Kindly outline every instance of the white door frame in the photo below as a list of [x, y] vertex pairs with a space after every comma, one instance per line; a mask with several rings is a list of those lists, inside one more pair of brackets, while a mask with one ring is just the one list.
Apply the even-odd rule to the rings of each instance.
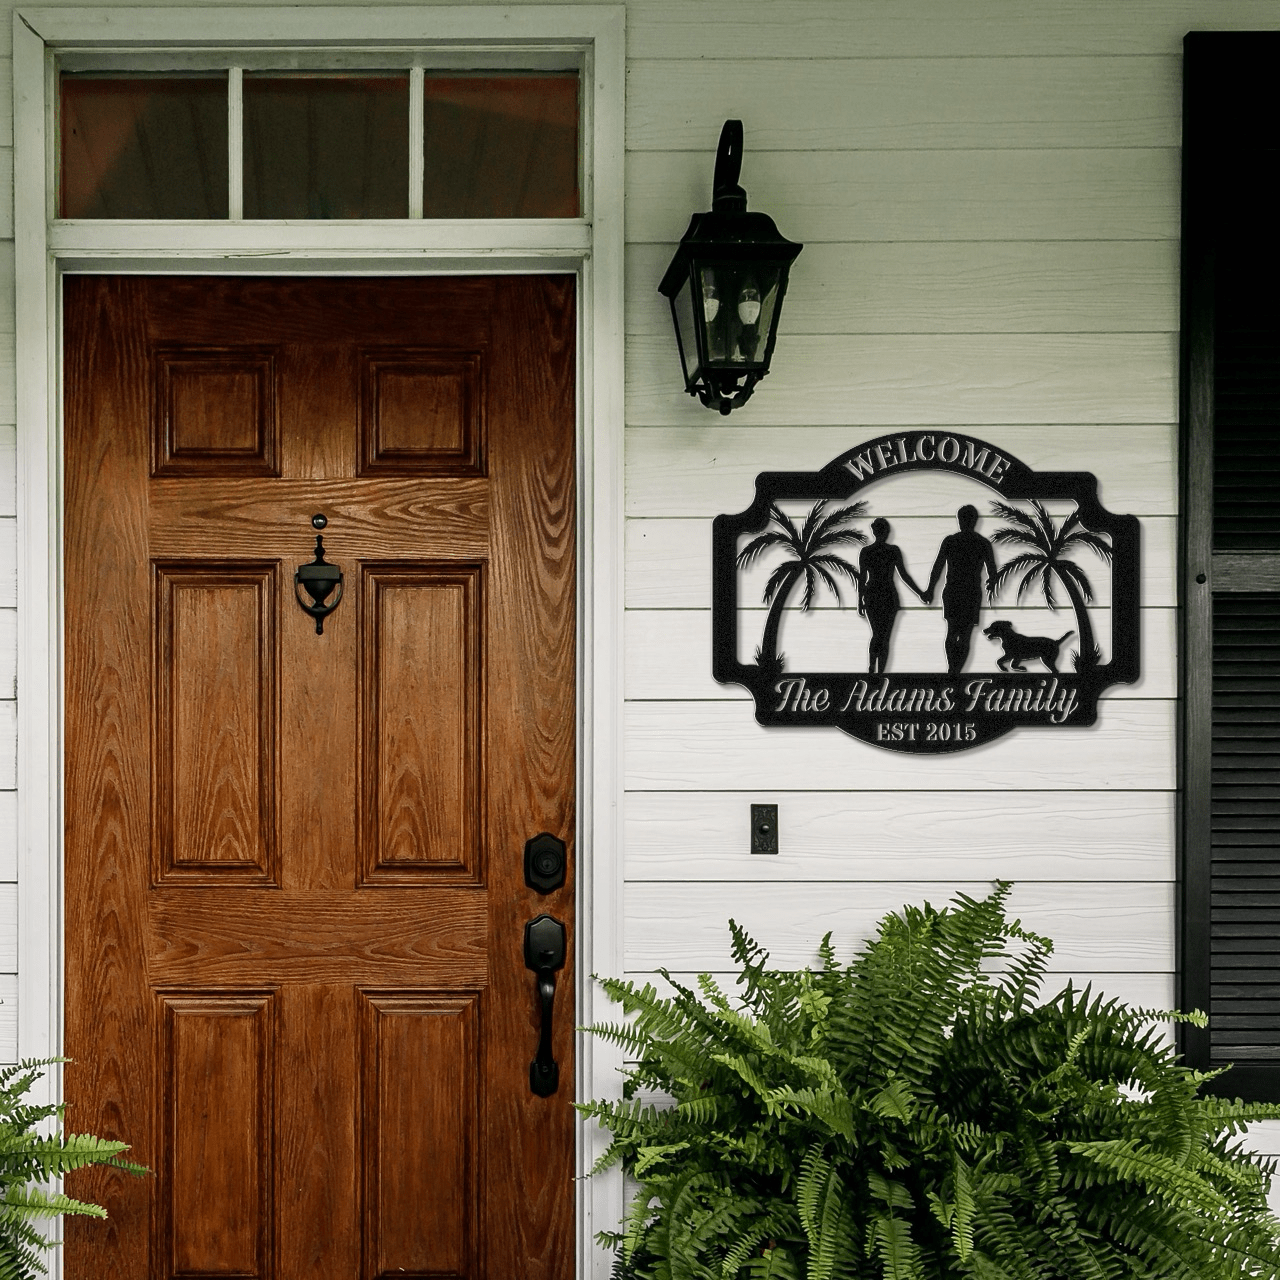
[[[593, 1022], [601, 998], [587, 975], [622, 973], [621, 836], [622, 585], [624, 5], [516, 5], [517, 7], [26, 9], [14, 12], [14, 126], [17, 371], [17, 550], [19, 634], [17, 664], [18, 1045], [20, 1057], [56, 1056], [63, 1044], [63, 623], [61, 361], [60, 279], [67, 271], [354, 274], [413, 274], [569, 271], [578, 276], [578, 706], [577, 1021]], [[575, 59], [581, 68], [584, 157], [583, 218], [554, 220], [299, 222], [187, 222], [61, 221], [55, 219], [55, 69], [59, 58], [135, 60], [151, 69], [172, 59], [175, 51], [284, 49], [323, 52], [419, 49], [450, 64], [509, 66], [522, 57]], [[624, 1197], [617, 1173], [577, 1182], [578, 1277], [608, 1277], [610, 1258], [592, 1243], [595, 1231], [617, 1226]], [[617, 1093], [616, 1055], [590, 1038], [578, 1035], [576, 1097]], [[578, 1174], [585, 1174], [603, 1143], [598, 1131], [577, 1121]], [[60, 1078], [49, 1074], [46, 1098], [60, 1095]], [[55, 1251], [49, 1262], [57, 1280], [61, 1261]]]

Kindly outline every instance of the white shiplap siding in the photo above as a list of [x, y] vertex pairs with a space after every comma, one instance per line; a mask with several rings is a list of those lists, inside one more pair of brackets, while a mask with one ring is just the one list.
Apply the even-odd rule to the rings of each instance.
[[[628, 0], [627, 199], [626, 744], [623, 953], [630, 972], [724, 967], [726, 918], [734, 913], [787, 963], [802, 963], [827, 928], [847, 951], [883, 912], [905, 901], [979, 891], [996, 876], [1016, 880], [1014, 907], [1029, 927], [1056, 937], [1055, 977], [1078, 976], [1145, 1005], [1173, 1001], [1177, 327], [1181, 36], [1189, 29], [1280, 26], [1275, 0], [1086, 0], [1032, 6], [1018, 0]], [[742, 692], [710, 679], [709, 519], [748, 505], [758, 470], [817, 467], [862, 438], [910, 426], [965, 429], [999, 444], [1035, 468], [1094, 470], [1107, 506], [1143, 518], [1143, 681], [1110, 692], [1091, 731], [1025, 730], [976, 751], [934, 758], [887, 754], [836, 732], [760, 729]], [[745, 120], [744, 187], [789, 237], [804, 242], [783, 317], [775, 371], [745, 409], [722, 421], [682, 395], [668, 315], [655, 285], [692, 211], [707, 208], [716, 135], [728, 116]], [[12, 242], [0, 242], [0, 1058], [14, 1055], [13, 656], [16, 643]], [[0, 241], [12, 234], [12, 128], [7, 65], [0, 91]], [[753, 800], [780, 804], [781, 855], [750, 857], [746, 812]], [[1259, 1141], [1280, 1152], [1280, 1128]], [[894, 525], [931, 516], [903, 510]]]

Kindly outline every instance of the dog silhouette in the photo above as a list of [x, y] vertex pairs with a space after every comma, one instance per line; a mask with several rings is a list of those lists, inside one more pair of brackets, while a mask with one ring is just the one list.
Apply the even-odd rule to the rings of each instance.
[[1073, 632], [1069, 631], [1057, 640], [1048, 637], [1026, 636], [1017, 632], [1010, 621], [997, 619], [984, 629], [984, 633], [991, 641], [1003, 644], [1004, 653], [997, 664], [1001, 670], [1023, 672], [1023, 662], [1035, 660], [1041, 661], [1049, 671], [1056, 674], [1060, 646]]

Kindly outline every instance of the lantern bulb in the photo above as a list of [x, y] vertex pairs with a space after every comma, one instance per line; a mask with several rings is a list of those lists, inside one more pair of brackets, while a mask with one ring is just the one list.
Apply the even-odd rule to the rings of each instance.
[[707, 323], [713, 323], [717, 316], [720, 308], [720, 301], [716, 287], [712, 285], [704, 285], [703, 294], [703, 304], [704, 316]]
[[737, 306], [738, 316], [742, 324], [746, 326], [753, 326], [758, 322], [761, 311], [761, 303], [759, 291], [752, 287], [745, 287], [740, 294]]

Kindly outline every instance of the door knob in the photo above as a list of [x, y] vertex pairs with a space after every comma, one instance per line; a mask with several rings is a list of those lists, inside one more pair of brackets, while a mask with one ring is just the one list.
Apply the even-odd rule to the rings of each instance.
[[[299, 566], [295, 574], [295, 592], [300, 608], [315, 620], [317, 635], [323, 635], [323, 620], [338, 607], [343, 595], [343, 576], [340, 567], [325, 561], [322, 535], [317, 532], [314, 561]], [[327, 518], [321, 513], [312, 518], [312, 526], [320, 531], [327, 526]], [[336, 587], [337, 593], [330, 603], [327, 599]], [[307, 602], [302, 593], [304, 589], [311, 598], [311, 603]]]
[[566, 937], [564, 924], [548, 915], [542, 914], [526, 924], [524, 947], [526, 967], [535, 973], [541, 1008], [541, 1027], [538, 1048], [529, 1070], [531, 1091], [538, 1097], [549, 1097], [557, 1091], [559, 1079], [558, 1065], [552, 1055], [553, 1010], [556, 985], [555, 974], [565, 963]]

